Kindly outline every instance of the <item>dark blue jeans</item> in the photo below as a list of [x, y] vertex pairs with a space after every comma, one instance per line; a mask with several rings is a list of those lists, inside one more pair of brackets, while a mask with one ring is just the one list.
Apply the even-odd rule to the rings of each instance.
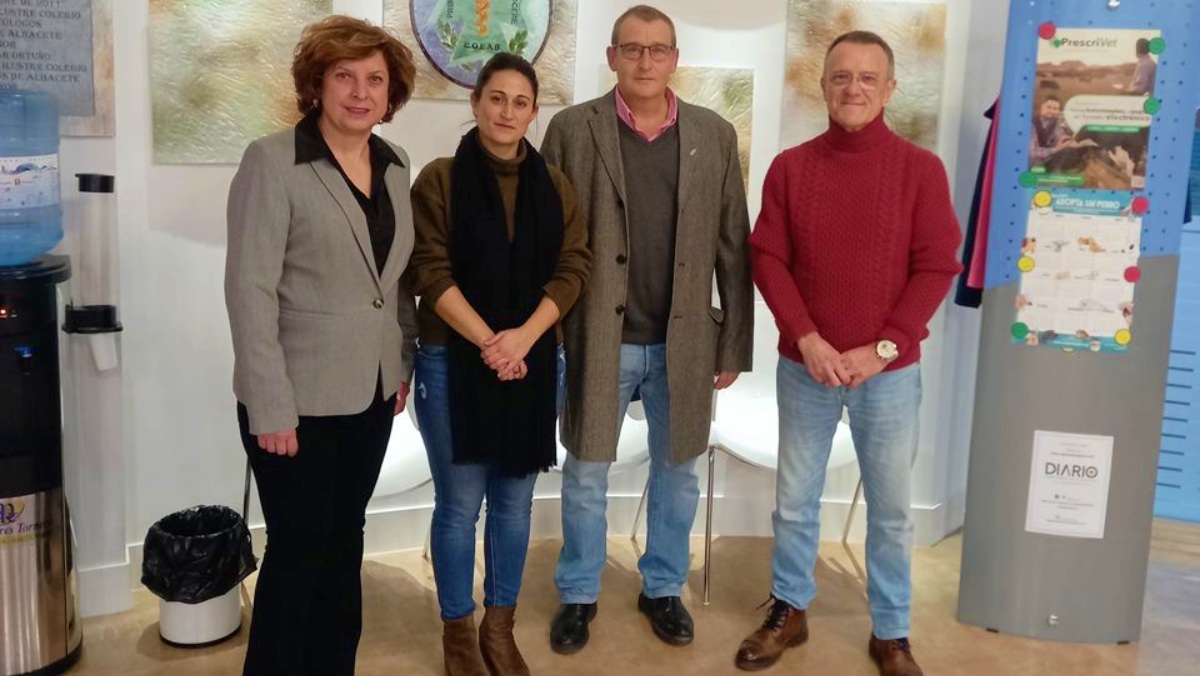
[[[488, 502], [484, 541], [485, 568], [484, 587], [484, 606], [515, 607], [520, 589], [528, 545], [532, 502], [537, 473], [518, 478], [503, 476], [493, 467], [481, 464], [456, 465], [452, 460], [452, 452], [447, 349], [442, 346], [422, 346], [417, 354], [414, 381], [414, 406], [429, 460], [435, 490], [431, 548], [441, 614], [444, 620], [458, 619], [474, 613], [473, 586], [475, 558], [476, 526], [484, 499]], [[558, 396], [561, 403], [565, 374], [563, 351], [558, 349]]]

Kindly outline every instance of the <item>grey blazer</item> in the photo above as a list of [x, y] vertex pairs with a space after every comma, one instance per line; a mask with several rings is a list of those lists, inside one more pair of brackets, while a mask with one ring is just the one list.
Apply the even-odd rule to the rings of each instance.
[[382, 272], [376, 269], [365, 215], [337, 168], [327, 159], [296, 163], [294, 128], [253, 141], [246, 150], [230, 189], [227, 212], [228, 242], [225, 276], [225, 294], [234, 348], [234, 394], [248, 408], [250, 433], [259, 434], [295, 429], [300, 416], [344, 415], [364, 411], [370, 404], [380, 377], [385, 398], [411, 377], [417, 330], [414, 298], [397, 283], [414, 247], [408, 159], [402, 148], [391, 146], [404, 165], [389, 164], [384, 179], [395, 213], [395, 237]]
[[[680, 150], [677, 229], [670, 319], [666, 338], [670, 413], [671, 456], [675, 465], [703, 453], [708, 445], [715, 371], [749, 372], [752, 363], [753, 299], [748, 239], [750, 228], [735, 129], [715, 112], [680, 101], [678, 123]], [[628, 222], [625, 207], [625, 181], [614, 92], [565, 109], [550, 121], [541, 149], [546, 161], [561, 168], [575, 187], [588, 223], [593, 265], [588, 287], [564, 321], [565, 347], [568, 368], [566, 401], [561, 419], [562, 444], [579, 460], [608, 463], [615, 459], [618, 438], [620, 358], [624, 306], [627, 293]], [[712, 306], [714, 286], [721, 306]]]

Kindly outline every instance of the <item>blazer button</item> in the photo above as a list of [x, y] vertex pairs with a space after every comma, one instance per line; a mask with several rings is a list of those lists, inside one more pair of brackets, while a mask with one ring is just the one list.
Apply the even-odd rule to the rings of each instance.
[[622, 315], [623, 314], [625, 310], [625, 306], [623, 305], [619, 305], [617, 306], [616, 306], [615, 310], [618, 315]]
[[378, 298], [373, 301], [373, 305], [375, 309], [380, 309], [384, 307], [384, 300]]
[[616, 263], [623, 265], [628, 261], [626, 254], [619, 254], [616, 258]]

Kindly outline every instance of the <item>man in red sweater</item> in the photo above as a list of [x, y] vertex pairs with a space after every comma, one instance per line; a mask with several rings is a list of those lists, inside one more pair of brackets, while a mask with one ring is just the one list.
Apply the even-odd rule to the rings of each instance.
[[774, 665], [786, 648], [806, 641], [808, 634], [805, 610], [816, 595], [813, 574], [819, 539], [819, 507], [833, 437], [844, 406], [849, 410], [850, 424], [866, 492], [868, 592], [873, 628], [868, 650], [884, 676], [921, 675], [909, 643], [911, 584], [910, 475], [919, 437], [920, 343], [928, 334], [927, 326], [960, 269], [956, 255], [961, 235], [952, 207], [945, 170], [937, 157], [897, 136], [886, 126], [882, 112], [896, 86], [893, 51], [879, 35], [858, 30], [836, 38], [827, 52], [822, 86], [831, 122], [827, 133], [778, 155], [765, 179], [761, 211], [751, 238], [754, 279], [781, 329], [777, 378], [780, 431], [772, 602], [765, 624], [742, 643], [735, 660], [740, 668], [752, 671]]

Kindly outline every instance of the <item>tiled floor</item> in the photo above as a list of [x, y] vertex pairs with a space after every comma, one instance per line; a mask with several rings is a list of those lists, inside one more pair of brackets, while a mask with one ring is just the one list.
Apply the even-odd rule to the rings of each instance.
[[[1095, 676], [1138, 674], [1149, 676], [1190, 676], [1200, 672], [1200, 527], [1157, 521], [1153, 543], [1142, 641], [1128, 646], [1057, 644], [993, 634], [955, 622], [961, 539], [955, 536], [932, 548], [918, 549], [914, 557], [914, 648], [927, 674]], [[552, 577], [559, 542], [548, 540], [532, 544], [518, 616], [517, 639], [534, 674], [570, 676], [590, 674], [647, 675], [738, 674], [731, 661], [741, 638], [756, 627], [764, 615], [756, 607], [769, 595], [770, 539], [726, 537], [714, 542], [715, 574], [710, 607], [701, 606], [701, 541], [694, 541], [693, 571], [684, 597], [696, 620], [697, 641], [689, 647], [672, 648], [656, 640], [635, 607], [639, 587], [635, 549], [626, 538], [611, 538], [599, 614], [592, 626], [592, 641], [584, 651], [571, 657], [556, 656], [548, 647], [548, 624], [558, 604]], [[364, 565], [365, 629], [359, 652], [359, 675], [441, 675], [440, 628], [431, 569], [417, 551], [407, 551], [373, 558]], [[169, 648], [157, 636], [157, 600], [147, 592], [139, 591], [131, 612], [86, 620], [83, 660], [71, 673], [77, 676], [239, 674], [245, 646], [245, 631], [223, 645], [192, 651]], [[850, 676], [876, 674], [865, 650], [869, 626], [859, 564], [863, 550], [854, 546], [851, 557], [838, 543], [823, 544], [817, 574], [821, 592], [810, 613], [811, 639], [806, 646], [792, 650], [768, 673]]]

